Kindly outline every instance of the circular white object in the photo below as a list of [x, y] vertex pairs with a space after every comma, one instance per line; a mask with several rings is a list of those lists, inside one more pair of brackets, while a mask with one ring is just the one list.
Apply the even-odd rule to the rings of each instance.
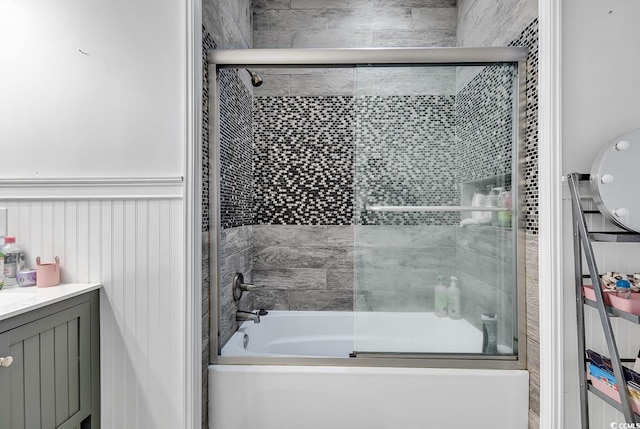
[[614, 214], [619, 217], [626, 217], [629, 215], [629, 211], [625, 208], [619, 208], [614, 211]]
[[627, 150], [630, 146], [629, 142], [625, 140], [621, 140], [616, 143], [615, 148], [616, 150], [621, 151]]
[[598, 209], [612, 222], [621, 227], [634, 232], [640, 232], [640, 195], [638, 191], [639, 186], [637, 170], [640, 163], [640, 130], [636, 130], [620, 136], [604, 147], [594, 161], [590, 175], [590, 182], [592, 195]]
[[606, 174], [601, 177], [601, 182], [604, 184], [608, 184], [613, 182], [614, 180], [614, 176], [610, 174]]

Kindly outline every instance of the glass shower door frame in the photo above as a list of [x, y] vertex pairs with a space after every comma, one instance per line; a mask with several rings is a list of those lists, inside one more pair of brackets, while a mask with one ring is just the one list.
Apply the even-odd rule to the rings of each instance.
[[209, 104], [212, 149], [209, 185], [211, 201], [219, 201], [220, 193], [219, 173], [220, 169], [220, 138], [219, 121], [220, 109], [218, 71], [224, 68], [278, 67], [289, 68], [330, 68], [350, 68], [362, 65], [424, 65], [428, 64], [445, 66], [458, 65], [488, 65], [494, 63], [517, 64], [517, 72], [514, 108], [515, 112], [516, 142], [513, 146], [513, 162], [512, 173], [518, 186], [512, 188], [514, 205], [512, 224], [517, 230], [513, 236], [516, 261], [516, 294], [518, 343], [516, 356], [483, 355], [479, 354], [399, 354], [391, 353], [359, 354], [350, 358], [264, 357], [222, 357], [217, 354], [219, 347], [217, 334], [220, 321], [219, 293], [220, 289], [219, 260], [220, 216], [213, 212], [211, 229], [210, 286], [210, 337], [211, 363], [232, 364], [373, 366], [514, 369], [526, 369], [526, 330], [524, 256], [525, 240], [522, 216], [523, 210], [522, 191], [524, 180], [522, 174], [523, 166], [526, 93], [525, 95], [527, 49], [519, 47], [501, 47], [497, 48], [406, 48], [384, 49], [268, 49], [216, 50], [208, 52], [208, 70], [212, 80], [209, 84], [210, 97]]

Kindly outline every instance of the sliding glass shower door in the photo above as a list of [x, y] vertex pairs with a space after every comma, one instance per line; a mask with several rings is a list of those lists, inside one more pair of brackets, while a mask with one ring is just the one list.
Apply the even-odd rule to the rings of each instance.
[[518, 212], [517, 156], [518, 152], [518, 64], [466, 66], [358, 67], [356, 71], [355, 107], [354, 204], [354, 304], [355, 315], [354, 348], [357, 356], [371, 353], [516, 355], [518, 338], [516, 261]]

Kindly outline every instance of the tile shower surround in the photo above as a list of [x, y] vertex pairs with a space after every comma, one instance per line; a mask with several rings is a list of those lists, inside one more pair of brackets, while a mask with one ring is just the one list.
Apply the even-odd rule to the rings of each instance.
[[[528, 69], [527, 78], [527, 90], [526, 159], [525, 172], [527, 176], [527, 181], [525, 187], [525, 204], [527, 205], [526, 226], [529, 234], [537, 234], [537, 96], [536, 90], [537, 74], [537, 20], [532, 23], [512, 45], [522, 45], [530, 48], [530, 58], [527, 65]], [[349, 270], [338, 271], [331, 273], [332, 269], [326, 268], [324, 287], [320, 280], [313, 284], [320, 289], [303, 291], [294, 299], [290, 299], [291, 293], [285, 294], [280, 291], [263, 292], [263, 296], [258, 299], [260, 304], [270, 304], [282, 308], [301, 308], [312, 309], [314, 301], [318, 304], [329, 302], [326, 291], [332, 289], [328, 285], [337, 280], [343, 286], [350, 282]], [[512, 297], [502, 289], [500, 285], [495, 286], [463, 271], [461, 286], [467, 281], [472, 282], [477, 290], [473, 295], [463, 298], [465, 305], [464, 311], [473, 315], [478, 315], [483, 311], [491, 310], [503, 314], [508, 314], [512, 307]], [[358, 308], [376, 301], [370, 297], [363, 301], [365, 293], [356, 298]], [[477, 260], [473, 267], [499, 262], [490, 258], [482, 261]], [[502, 326], [500, 331], [504, 333], [512, 331], [513, 327]], [[300, 296], [309, 298], [310, 305], [305, 301], [300, 301]], [[487, 275], [485, 270], [475, 275], [480, 277]], [[334, 308], [338, 308], [345, 304], [343, 300], [341, 305], [336, 303]], [[460, 245], [461, 240], [457, 239], [456, 246]], [[474, 324], [478, 325], [478, 320], [471, 320]], [[292, 248], [305, 247], [301, 245]], [[481, 231], [486, 234], [489, 230]], [[280, 272], [282, 281], [283, 272]], [[428, 292], [425, 297], [431, 296]], [[297, 268], [301, 270], [310, 268]], [[469, 271], [478, 271], [474, 269]]]
[[[223, 224], [225, 228], [255, 223], [269, 223], [269, 217], [276, 218], [272, 223], [283, 224], [308, 224], [309, 220], [303, 216], [291, 215], [292, 208], [298, 204], [293, 196], [281, 195], [277, 196], [280, 201], [284, 200], [284, 204], [278, 213], [259, 200], [268, 194], [278, 195], [277, 185], [270, 189], [266, 178], [255, 178], [262, 184], [260, 189], [251, 191], [250, 174], [246, 167], [239, 170], [238, 177], [229, 176], [227, 197], [227, 201], [222, 201]], [[537, 19], [511, 45], [527, 46], [530, 52], [527, 68], [526, 93], [527, 99], [525, 141], [525, 186], [524, 192], [525, 210], [524, 217], [527, 231], [536, 235], [538, 226], [537, 201], [537, 159], [538, 155], [537, 110]], [[321, 178], [314, 178], [315, 182], [308, 186], [307, 194], [311, 198], [323, 192], [332, 195], [341, 205], [334, 205], [331, 209], [339, 214], [315, 211], [322, 204], [316, 201], [313, 216], [313, 224], [348, 224], [345, 213], [350, 210], [344, 203], [348, 201], [352, 190], [337, 186], [319, 187], [315, 185], [328, 183]], [[230, 126], [241, 123], [236, 131], [230, 129], [229, 136], [242, 136], [242, 149], [233, 151], [229, 148], [225, 153], [235, 156], [236, 160], [245, 160], [249, 156], [253, 156], [253, 148], [246, 143], [252, 138], [247, 135], [246, 121], [249, 104], [242, 92], [235, 90], [222, 95], [228, 98], [244, 99], [243, 103], [238, 103], [235, 112], [236, 120], [229, 119]], [[260, 163], [276, 156], [265, 150], [256, 150], [259, 154], [255, 155], [253, 175], [268, 174], [275, 168]], [[337, 140], [343, 143], [342, 147], [333, 147], [333, 157], [340, 151], [348, 151], [343, 144], [352, 138], [342, 130]], [[348, 97], [325, 97], [324, 104], [348, 103]], [[268, 208], [266, 214], [253, 214], [252, 210], [246, 208], [254, 197], [254, 203], [254, 209]], [[304, 104], [318, 104], [317, 97], [292, 97], [293, 100], [305, 99]], [[261, 97], [255, 97], [254, 117], [261, 111], [260, 102], [267, 102]], [[494, 128], [491, 132], [506, 136], [504, 121], [502, 126]], [[503, 148], [495, 150], [489, 158], [495, 158], [504, 152], [503, 142], [498, 144]], [[279, 125], [284, 125], [285, 119], [271, 119], [263, 119]], [[299, 137], [292, 147], [295, 151], [301, 144]], [[299, 107], [290, 105], [291, 112], [300, 112]], [[254, 127], [258, 128], [265, 124], [258, 119]], [[260, 132], [270, 133], [274, 136], [283, 131], [265, 131]], [[502, 172], [494, 166], [492, 172], [498, 174]], [[366, 161], [374, 164], [378, 161], [374, 158]], [[235, 88], [241, 88], [239, 78]], [[320, 165], [331, 160], [319, 160]], [[477, 178], [478, 174], [472, 174], [469, 178]], [[239, 122], [237, 118], [244, 118], [245, 122]], [[259, 140], [255, 146], [264, 145]], [[459, 126], [462, 119], [456, 117]], [[471, 171], [464, 167], [460, 171]], [[298, 165], [297, 169], [303, 169], [302, 165]], [[276, 138], [283, 139], [282, 134]], [[491, 141], [488, 137], [484, 142]], [[238, 201], [232, 202], [232, 197]], [[464, 88], [458, 95], [463, 94]], [[366, 181], [366, 176], [361, 179]]]
[[206, 429], [209, 425], [208, 416], [208, 366], [210, 362], [211, 351], [209, 346], [210, 338], [209, 322], [210, 314], [210, 263], [209, 252], [210, 246], [209, 223], [210, 215], [209, 210], [210, 206], [209, 173], [210, 166], [209, 135], [209, 113], [208, 109], [209, 97], [208, 85], [209, 79], [207, 63], [207, 52], [217, 48], [211, 36], [203, 25], [202, 34], [202, 74], [203, 78], [202, 117], [202, 225], [201, 233], [202, 241], [202, 328], [202, 379], [202, 428]]
[[461, 213], [395, 213], [366, 211], [366, 205], [461, 205], [459, 183], [511, 173], [513, 125], [513, 88], [514, 68], [510, 66], [487, 66], [455, 95], [339, 96], [294, 97], [290, 96], [254, 96], [254, 224], [294, 225], [425, 225], [459, 225]]

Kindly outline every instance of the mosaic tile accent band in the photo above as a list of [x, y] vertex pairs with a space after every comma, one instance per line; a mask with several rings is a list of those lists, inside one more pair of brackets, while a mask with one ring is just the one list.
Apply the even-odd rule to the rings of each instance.
[[460, 196], [455, 158], [454, 137], [455, 129], [454, 115], [455, 111], [454, 96], [448, 95], [433, 96], [429, 95], [409, 96], [383, 96], [357, 97], [355, 135], [356, 156], [355, 163], [356, 225], [457, 225], [461, 219], [459, 213], [441, 212], [400, 213], [367, 211], [366, 205], [459, 205]]
[[511, 173], [512, 168], [514, 133], [514, 82], [516, 67], [509, 65], [486, 66], [485, 68], [457, 93], [455, 106], [456, 158], [458, 162], [459, 181], [463, 183], [483, 179], [494, 176], [504, 176]]
[[525, 164], [524, 169], [525, 181], [524, 202], [525, 210], [524, 217], [527, 231], [532, 234], [538, 234], [538, 126], [538, 19], [535, 19], [521, 34], [519, 38], [512, 42], [511, 46], [523, 46], [529, 49], [527, 64], [526, 91], [526, 117], [525, 140]]
[[203, 47], [202, 55], [203, 73], [203, 87], [202, 110], [202, 203], [202, 232], [209, 232], [210, 214], [210, 201], [209, 178], [210, 167], [209, 134], [209, 78], [207, 63], [207, 52], [216, 49], [216, 45], [211, 36], [203, 27], [202, 39]]
[[354, 151], [353, 138], [354, 106], [353, 97], [339, 96], [314, 97], [254, 97], [254, 208], [256, 224], [317, 225], [348, 225], [352, 223], [353, 203], [353, 161]]
[[[227, 96], [229, 111], [226, 117], [227, 132], [223, 134], [223, 171], [222, 221], [223, 228], [254, 224], [325, 225], [372, 224], [456, 224], [461, 216], [456, 213], [415, 214], [368, 213], [362, 208], [367, 204], [409, 205], [414, 204], [460, 205], [459, 183], [497, 175], [509, 177], [511, 153], [513, 67], [489, 66], [454, 96], [378, 96], [254, 97], [252, 115], [248, 110], [250, 96], [237, 77], [223, 82], [223, 98]], [[537, 233], [537, 19], [511, 44], [526, 46], [530, 49], [527, 74], [525, 221], [528, 232]], [[246, 123], [252, 121], [255, 136], [252, 149]], [[405, 122], [421, 122], [415, 129], [405, 126]], [[411, 108], [427, 109], [420, 115]], [[462, 148], [453, 154], [451, 146]], [[407, 141], [414, 155], [409, 155]], [[457, 166], [451, 170], [442, 165]], [[439, 158], [444, 164], [432, 162]], [[452, 157], [460, 161], [447, 162]]]
[[365, 225], [457, 225], [460, 220], [460, 213], [381, 213], [364, 210], [366, 205], [461, 205], [460, 183], [510, 173], [513, 120], [513, 88], [514, 68], [510, 66], [491, 66], [486, 68], [455, 96], [429, 95], [401, 96], [254, 97], [254, 208], [256, 224], [317, 225], [347, 225], [353, 223], [355, 197], [355, 223]]
[[223, 69], [219, 71], [221, 120], [220, 127], [220, 187], [221, 225], [223, 229], [253, 224], [253, 162], [253, 143], [252, 120], [252, 95], [238, 75], [238, 71], [234, 69]]

